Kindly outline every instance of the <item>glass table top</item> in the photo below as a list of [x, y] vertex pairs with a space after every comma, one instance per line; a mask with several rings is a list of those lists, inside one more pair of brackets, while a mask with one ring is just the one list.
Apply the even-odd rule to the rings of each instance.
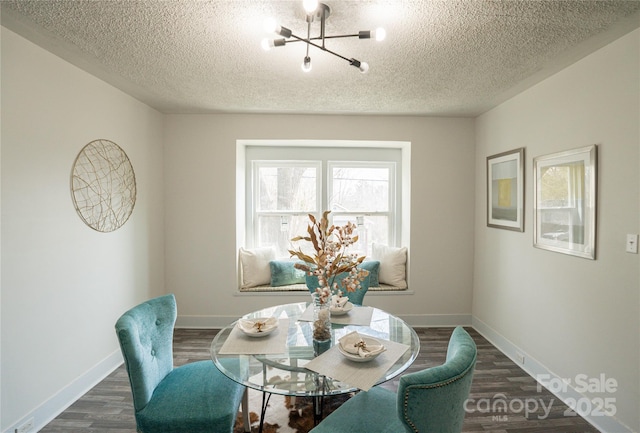
[[[237, 321], [218, 332], [211, 344], [210, 353], [213, 361], [223, 374], [237, 382], [251, 388], [270, 393], [294, 396], [311, 396], [339, 394], [355, 391], [353, 386], [318, 374], [304, 367], [314, 356], [311, 322], [298, 320], [309, 304], [303, 302], [270, 307], [248, 314], [241, 318], [252, 318], [275, 317], [279, 319], [288, 319], [286, 351], [281, 354], [223, 355], [219, 352], [235, 326]], [[410, 347], [387, 371], [379, 380], [377, 384], [390, 380], [404, 371], [413, 363], [420, 349], [419, 339], [415, 331], [401, 319], [377, 308], [367, 307], [373, 310], [372, 319], [368, 326], [332, 324], [332, 346], [342, 337], [352, 331], [382, 340], [387, 340], [405, 344]]]

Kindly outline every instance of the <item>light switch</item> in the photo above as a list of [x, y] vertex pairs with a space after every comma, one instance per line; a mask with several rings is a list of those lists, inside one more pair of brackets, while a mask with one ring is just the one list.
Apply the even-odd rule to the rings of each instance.
[[626, 252], [631, 253], [637, 254], [638, 252], [638, 234], [627, 234], [626, 245]]

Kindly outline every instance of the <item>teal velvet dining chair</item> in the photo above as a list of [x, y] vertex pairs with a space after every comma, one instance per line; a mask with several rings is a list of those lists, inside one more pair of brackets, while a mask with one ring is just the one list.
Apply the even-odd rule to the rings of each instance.
[[462, 429], [465, 413], [464, 404], [469, 395], [478, 350], [473, 340], [462, 327], [456, 327], [453, 332], [449, 342], [445, 364], [405, 375], [400, 378], [397, 394], [382, 387], [375, 387], [366, 392], [361, 391], [320, 422], [310, 433], [328, 433], [339, 432], [362, 433], [398, 433], [402, 432], [421, 433], [459, 433]]
[[210, 360], [193, 362], [177, 367], [173, 366], [173, 334], [177, 311], [175, 296], [171, 294], [149, 300], [125, 312], [117, 321], [115, 326], [132, 391], [137, 431], [141, 433], [213, 433], [232, 432], [245, 388], [223, 375]]

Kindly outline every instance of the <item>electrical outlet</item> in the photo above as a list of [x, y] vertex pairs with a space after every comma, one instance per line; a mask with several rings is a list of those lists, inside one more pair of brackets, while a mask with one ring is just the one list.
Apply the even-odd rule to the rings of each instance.
[[516, 356], [517, 360], [520, 364], [524, 364], [525, 362], [525, 358], [523, 354], [519, 352], [516, 352]]
[[34, 420], [35, 419], [31, 418], [30, 419], [26, 421], [21, 425], [15, 429], [15, 433], [28, 433], [32, 431], [34, 427]]

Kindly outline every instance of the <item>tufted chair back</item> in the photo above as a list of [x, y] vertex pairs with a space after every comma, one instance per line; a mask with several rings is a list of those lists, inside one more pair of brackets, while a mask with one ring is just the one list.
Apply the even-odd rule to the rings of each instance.
[[407, 432], [442, 433], [459, 433], [462, 429], [465, 414], [464, 403], [469, 394], [477, 355], [477, 348], [471, 336], [461, 327], [455, 327], [449, 342], [445, 364], [402, 376], [399, 384], [397, 396], [397, 406], [398, 416], [404, 425]]
[[139, 412], [148, 404], [156, 387], [173, 369], [173, 333], [177, 312], [175, 296], [171, 294], [149, 300], [131, 309], [122, 315], [116, 323], [116, 331], [123, 355], [132, 390], [135, 411]]

